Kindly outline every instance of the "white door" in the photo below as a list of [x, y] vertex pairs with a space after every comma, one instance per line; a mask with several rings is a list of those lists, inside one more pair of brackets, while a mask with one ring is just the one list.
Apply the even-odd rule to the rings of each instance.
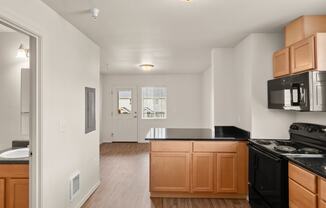
[[121, 87], [115, 88], [111, 90], [113, 104], [112, 108], [114, 112], [111, 112], [112, 120], [111, 125], [112, 123], [112, 132], [111, 136], [113, 142], [138, 142], [138, 131], [137, 98], [137, 87]]

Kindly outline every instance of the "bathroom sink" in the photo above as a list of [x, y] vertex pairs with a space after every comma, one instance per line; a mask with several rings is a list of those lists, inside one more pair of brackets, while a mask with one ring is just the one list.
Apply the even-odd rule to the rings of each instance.
[[11, 159], [26, 158], [29, 157], [29, 148], [18, 148], [20, 149], [15, 149], [6, 151], [0, 154], [1, 159], [2, 158]]

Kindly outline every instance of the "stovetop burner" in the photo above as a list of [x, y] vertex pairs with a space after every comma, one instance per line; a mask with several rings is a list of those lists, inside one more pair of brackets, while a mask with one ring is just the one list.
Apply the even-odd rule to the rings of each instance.
[[283, 153], [291, 153], [297, 150], [295, 147], [283, 145], [278, 145], [280, 146], [275, 146], [274, 149]]

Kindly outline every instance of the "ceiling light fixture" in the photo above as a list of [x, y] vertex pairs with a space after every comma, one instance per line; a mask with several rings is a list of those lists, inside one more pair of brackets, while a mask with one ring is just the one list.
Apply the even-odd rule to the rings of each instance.
[[20, 44], [19, 48], [18, 48], [16, 57], [19, 58], [28, 58], [29, 56], [29, 49], [24, 48], [24, 45], [22, 44]]
[[151, 71], [154, 67], [154, 65], [152, 64], [142, 64], [138, 66], [144, 71]]

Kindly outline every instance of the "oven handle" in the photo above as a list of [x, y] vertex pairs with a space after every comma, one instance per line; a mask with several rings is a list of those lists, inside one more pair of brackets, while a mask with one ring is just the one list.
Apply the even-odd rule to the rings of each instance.
[[[252, 149], [260, 154], [261, 154], [277, 162], [281, 162], [281, 159], [271, 154], [263, 152], [260, 150], [252, 146], [249, 147], [252, 148]], [[256, 164], [256, 161], [255, 162]]]

